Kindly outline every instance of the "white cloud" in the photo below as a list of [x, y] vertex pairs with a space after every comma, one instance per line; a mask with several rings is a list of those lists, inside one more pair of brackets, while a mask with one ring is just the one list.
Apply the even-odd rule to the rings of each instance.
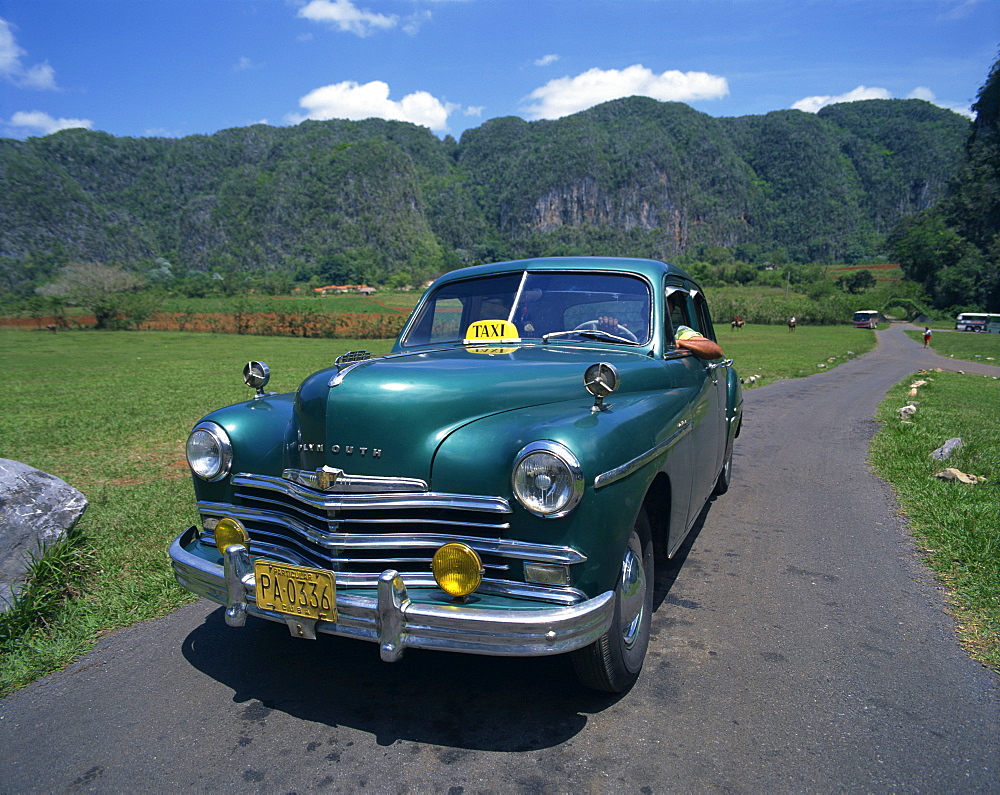
[[914, 99], [921, 99], [934, 104], [936, 98], [934, 92], [930, 89], [919, 85], [908, 94], [907, 98]]
[[347, 81], [317, 88], [300, 99], [299, 106], [306, 110], [306, 114], [290, 114], [287, 118], [292, 124], [308, 119], [319, 120], [338, 119], [361, 120], [372, 118], [411, 122], [441, 132], [448, 131], [447, 119], [451, 113], [458, 109], [458, 105], [442, 102], [427, 92], [420, 91], [409, 94], [398, 101], [389, 99], [389, 85], [382, 81], [374, 81], [364, 84], [351, 81]]
[[424, 23], [428, 22], [432, 19], [432, 15], [430, 11], [424, 11], [420, 12], [416, 12], [405, 19], [402, 28], [404, 32], [410, 35], [416, 35]]
[[17, 86], [23, 88], [41, 90], [56, 90], [55, 75], [55, 70], [46, 62], [26, 67], [22, 62], [22, 57], [28, 53], [17, 44], [11, 26], [4, 19], [0, 18], [0, 76]]
[[534, 65], [541, 67], [547, 66], [558, 61], [560, 58], [560, 56], [555, 54], [549, 54], [539, 58], [534, 61]]
[[330, 24], [342, 32], [349, 32], [361, 37], [365, 37], [376, 31], [394, 28], [399, 24], [399, 17], [395, 15], [385, 15], [358, 8], [351, 0], [312, 0], [298, 11], [298, 16], [316, 22]]
[[86, 119], [80, 119], [54, 118], [45, 112], [39, 111], [26, 112], [18, 110], [6, 125], [13, 128], [22, 133], [30, 135], [35, 134], [45, 136], [65, 129], [76, 128], [92, 129], [93, 121]]
[[825, 106], [832, 104], [872, 99], [889, 99], [893, 96], [887, 89], [860, 85], [853, 90], [840, 95], [818, 95], [804, 98], [794, 103], [791, 107], [798, 110], [815, 113]]
[[530, 104], [523, 108], [530, 119], [554, 119], [584, 110], [600, 103], [619, 98], [637, 95], [645, 96], [662, 101], [687, 101], [721, 98], [729, 93], [728, 84], [725, 78], [702, 72], [684, 72], [670, 70], [658, 75], [640, 65], [634, 65], [621, 70], [603, 70], [595, 68], [574, 77], [564, 77], [551, 81], [529, 94]]
[[20, 58], [27, 53], [16, 43], [9, 24], [0, 17], [0, 73], [7, 75], [21, 71]]
[[[871, 99], [892, 99], [892, 94], [886, 89], [861, 85], [851, 91], [836, 96], [820, 95], [803, 98], [792, 105], [794, 109], [815, 113], [827, 105]], [[971, 118], [973, 114], [967, 105], [948, 105], [937, 101], [935, 94], [930, 88], [923, 86], [918, 86], [907, 95], [907, 99], [921, 99], [943, 108]]]

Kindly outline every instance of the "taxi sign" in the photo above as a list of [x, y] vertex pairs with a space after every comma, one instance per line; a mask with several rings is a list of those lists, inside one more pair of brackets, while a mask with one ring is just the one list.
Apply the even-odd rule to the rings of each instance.
[[480, 320], [472, 323], [466, 330], [464, 344], [486, 345], [494, 347], [504, 343], [515, 343], [520, 342], [519, 332], [514, 324], [505, 320]]

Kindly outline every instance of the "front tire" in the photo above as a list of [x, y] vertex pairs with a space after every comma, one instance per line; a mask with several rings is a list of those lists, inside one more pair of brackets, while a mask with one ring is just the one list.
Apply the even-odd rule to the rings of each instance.
[[644, 510], [639, 512], [624, 552], [619, 578], [615, 588], [615, 609], [612, 623], [607, 633], [589, 646], [573, 652], [572, 659], [578, 680], [586, 687], [607, 692], [620, 693], [629, 690], [638, 678], [648, 647], [653, 606], [654, 574], [654, 558], [650, 527]]

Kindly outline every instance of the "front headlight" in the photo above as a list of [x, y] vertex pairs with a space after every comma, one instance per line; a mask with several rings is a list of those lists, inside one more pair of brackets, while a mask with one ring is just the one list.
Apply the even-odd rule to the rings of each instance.
[[584, 485], [582, 469], [579, 462], [570, 450], [563, 445], [552, 441], [536, 441], [523, 448], [516, 458], [512, 475], [512, 483], [515, 496], [530, 513], [547, 518], [559, 518], [569, 513], [581, 499]]
[[213, 422], [206, 421], [198, 424], [191, 433], [187, 441], [186, 454], [189, 466], [196, 475], [207, 481], [216, 481], [226, 476], [229, 472], [232, 459], [232, 449], [228, 435], [222, 427]]

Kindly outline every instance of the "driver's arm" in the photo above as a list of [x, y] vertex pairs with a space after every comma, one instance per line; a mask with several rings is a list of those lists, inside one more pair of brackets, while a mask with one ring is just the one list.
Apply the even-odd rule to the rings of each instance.
[[698, 357], [702, 359], [714, 359], [721, 358], [723, 354], [721, 347], [714, 341], [685, 326], [678, 326], [675, 335], [675, 342], [678, 348], [690, 350]]

